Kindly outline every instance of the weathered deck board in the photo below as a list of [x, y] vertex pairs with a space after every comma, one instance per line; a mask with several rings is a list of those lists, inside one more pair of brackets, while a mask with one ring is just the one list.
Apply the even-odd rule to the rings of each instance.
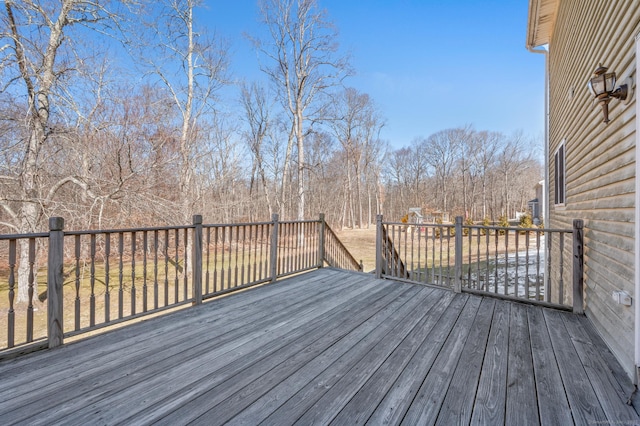
[[265, 420], [265, 424], [280, 425], [287, 423], [290, 419], [297, 418], [300, 424], [327, 424], [336, 413], [350, 398], [397, 346], [420, 318], [420, 315], [412, 315], [423, 300], [419, 297], [415, 297], [395, 311], [394, 316], [377, 327], [350, 350], [337, 359], [322, 372], [309, 382], [290, 399]]
[[[315, 330], [311, 330], [290, 345], [285, 346], [265, 357], [265, 351], [261, 350], [247, 366], [241, 366], [237, 373], [228, 371], [224, 372], [225, 381], [215, 386], [209, 377], [205, 376], [185, 392], [181, 392], [178, 397], [168, 397], [136, 414], [131, 420], [138, 422], [157, 419], [162, 412], [168, 413], [162, 421], [171, 421], [171, 411], [176, 407], [182, 406], [182, 411], [188, 406], [195, 407], [191, 415], [198, 411], [198, 415], [216, 405], [231, 405], [242, 408], [241, 404], [247, 405], [270, 389], [282, 379], [303, 366], [327, 348], [343, 338], [369, 318], [371, 314], [388, 306], [391, 300], [398, 297], [404, 290], [398, 288], [396, 292], [385, 292], [384, 296], [368, 297], [360, 299], [360, 303], [338, 312], [318, 323]], [[332, 322], [338, 322], [343, 325], [338, 328], [327, 328]], [[226, 416], [232, 415], [231, 411], [225, 411]]]
[[552, 347], [542, 309], [531, 306], [527, 309], [531, 347], [540, 350], [532, 350], [532, 356], [535, 375], [538, 410], [541, 424], [550, 426], [557, 425], [572, 424], [573, 420], [562, 380], [553, 351], [547, 349]]
[[[291, 298], [287, 297], [281, 300], [282, 306], [264, 307], [269, 315], [251, 316], [238, 324], [231, 317], [218, 327], [205, 339], [201, 339], [202, 331], [193, 335], [177, 335], [172, 338], [176, 343], [151, 353], [147, 352], [144, 357], [128, 363], [124, 368], [114, 369], [100, 376], [109, 377], [100, 384], [99, 392], [90, 392], [93, 383], [82, 384], [74, 387], [72, 383], [64, 388], [68, 400], [62, 408], [54, 406], [48, 407], [48, 400], [39, 405], [40, 414], [53, 421], [59, 419], [63, 421], [65, 415], [71, 415], [86, 423], [84, 416], [76, 414], [76, 410], [82, 409], [89, 418], [104, 418], [110, 421], [116, 421], [123, 412], [119, 408], [124, 401], [135, 407], [148, 403], [147, 398], [158, 392], [162, 395], [166, 390], [166, 383], [174, 384], [183, 381], [188, 382], [199, 378], [205, 366], [212, 368], [220, 367], [235, 357], [244, 357], [256, 348], [268, 351], [267, 345], [286, 344], [289, 340], [281, 340], [289, 329], [285, 326], [295, 321], [299, 325], [313, 318], [320, 317], [336, 306], [335, 293], [330, 291], [333, 286], [329, 283], [318, 292]], [[355, 286], [345, 290], [345, 297], [357, 297], [367, 291], [367, 286]], [[128, 385], [123, 389], [120, 382], [122, 378], [127, 378]], [[195, 323], [201, 326], [209, 322], [201, 322]], [[49, 411], [41, 410], [46, 405]]]
[[616, 378], [607, 367], [605, 360], [601, 355], [603, 349], [596, 343], [594, 344], [582, 327], [577, 318], [573, 316], [565, 316], [563, 319], [568, 332], [571, 336], [573, 342], [581, 361], [590, 380], [594, 384], [593, 388], [609, 421], [615, 424], [622, 424], [629, 423], [635, 418], [636, 412], [630, 405], [621, 410], [618, 401], [629, 397], [630, 393], [626, 394], [622, 387], [618, 382]]
[[537, 406], [530, 403], [536, 399], [536, 390], [528, 323], [526, 310], [526, 306], [514, 304], [511, 310], [509, 333], [509, 351], [507, 377], [507, 392], [505, 420], [506, 424], [521, 425], [535, 425], [540, 424]]
[[425, 316], [414, 328], [411, 333], [385, 361], [383, 365], [377, 369], [368, 382], [363, 385], [334, 419], [331, 423], [336, 425], [347, 424], [363, 424], [368, 419], [419, 348], [425, 340], [433, 327], [449, 304], [455, 293], [450, 292], [444, 294], [441, 300], [431, 298], [428, 304], [423, 305], [422, 308], [425, 312]]
[[442, 390], [448, 388], [461, 355], [481, 301], [479, 298], [469, 298], [455, 324], [445, 343], [442, 347], [423, 383], [403, 419], [402, 424], [410, 425], [417, 424], [425, 424], [436, 418], [446, 394]]
[[590, 381], [573, 345], [566, 342], [572, 342], [564, 324], [561, 315], [553, 311], [544, 311], [552, 344], [563, 382], [572, 382], [576, 385], [564, 389], [573, 412], [577, 408], [573, 418], [577, 424], [601, 424], [607, 420], [605, 414], [599, 403]]
[[[387, 300], [387, 304], [381, 310], [379, 306], [373, 306], [379, 311], [369, 310], [369, 314], [376, 313], [371, 316], [360, 321], [366, 322], [364, 327], [358, 327], [351, 333], [337, 343], [328, 346], [331, 350], [322, 352], [315, 357], [307, 360], [300, 370], [295, 370], [282, 373], [276, 379], [287, 379], [287, 390], [297, 389], [306, 384], [310, 377], [314, 377], [318, 370], [323, 368], [337, 356], [355, 352], [360, 342], [372, 333], [383, 333], [388, 326], [390, 317], [398, 313], [402, 313], [402, 308], [410, 301], [415, 301], [418, 292], [410, 289], [399, 294], [392, 300]], [[225, 399], [222, 404], [211, 404], [206, 394], [198, 400], [191, 401], [185, 407], [189, 420], [194, 420], [207, 412], [207, 418], [201, 420], [209, 424], [218, 424], [228, 420], [234, 414], [238, 412], [248, 403], [245, 391], [234, 398]], [[174, 424], [173, 415], [162, 419], [162, 423]], [[261, 394], [270, 392], [268, 388], [262, 390]], [[249, 383], [250, 388], [254, 385]], [[182, 413], [171, 413], [180, 415]]]
[[442, 425], [463, 424], [469, 424], [473, 411], [473, 407], [482, 364], [484, 356], [496, 301], [490, 298], [484, 298], [480, 306], [461, 356], [459, 363], [460, 368], [456, 368], [446, 394], [445, 399], [438, 415], [436, 424]]
[[508, 363], [508, 351], [509, 321], [511, 304], [498, 303], [494, 311], [494, 316], [480, 376], [472, 418], [472, 424], [504, 424], [506, 385], [506, 378]]
[[632, 407], [625, 404], [632, 386], [586, 318], [567, 313], [495, 299], [373, 278], [368, 275], [324, 269], [148, 320], [59, 348], [0, 362], [0, 423], [42, 424], [225, 424], [436, 424], [582, 424], [590, 421], [640, 423], [640, 418]]
[[368, 420], [366, 424], [380, 424], [387, 423], [396, 424], [400, 423], [423, 382], [424, 377], [430, 370], [442, 346], [445, 342], [452, 328], [467, 300], [468, 296], [464, 295], [456, 295], [436, 324], [435, 324], [427, 338], [423, 342], [394, 384]]

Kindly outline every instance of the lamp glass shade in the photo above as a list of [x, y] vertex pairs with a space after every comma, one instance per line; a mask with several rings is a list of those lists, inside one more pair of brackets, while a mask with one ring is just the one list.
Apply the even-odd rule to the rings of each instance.
[[599, 75], [595, 76], [589, 80], [588, 86], [592, 94], [596, 97], [606, 92], [606, 88], [605, 75], [604, 75]]
[[610, 72], [612, 73], [608, 73], [604, 74], [605, 88], [606, 92], [608, 93], [612, 93], [615, 89], [616, 80], [616, 76], [615, 72]]

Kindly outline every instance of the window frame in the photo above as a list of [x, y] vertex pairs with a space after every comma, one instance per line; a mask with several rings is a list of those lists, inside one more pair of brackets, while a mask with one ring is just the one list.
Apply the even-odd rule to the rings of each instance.
[[555, 151], [554, 156], [554, 205], [559, 206], [564, 206], [566, 202], [566, 144], [564, 139]]

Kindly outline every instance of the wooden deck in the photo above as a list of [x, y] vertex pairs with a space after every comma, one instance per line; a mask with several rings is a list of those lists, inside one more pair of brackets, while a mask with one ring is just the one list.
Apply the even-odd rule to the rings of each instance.
[[633, 407], [625, 404], [633, 387], [585, 316], [416, 285], [374, 279], [370, 275], [323, 269], [126, 327], [61, 347], [0, 363], [0, 424], [75, 424], [217, 424], [401, 424], [639, 424], [640, 419]]

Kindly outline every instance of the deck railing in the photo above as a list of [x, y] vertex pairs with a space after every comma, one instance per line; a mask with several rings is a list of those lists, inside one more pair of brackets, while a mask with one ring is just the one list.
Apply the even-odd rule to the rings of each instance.
[[324, 222], [323, 234], [325, 243], [323, 248], [324, 250], [323, 257], [332, 265], [341, 269], [363, 271], [363, 264], [355, 259], [339, 239], [333, 230]]
[[379, 215], [377, 225], [377, 237], [376, 272], [377, 276], [451, 288], [456, 291], [465, 291], [524, 301], [568, 309], [583, 313], [583, 286], [582, 221], [575, 220], [573, 229], [550, 229], [464, 225], [461, 217], [456, 218], [456, 224], [413, 224], [386, 222]]
[[[277, 214], [268, 222], [229, 224], [202, 224], [202, 216], [196, 215], [191, 225], [183, 226], [106, 230], [65, 231], [62, 218], [50, 218], [50, 233], [11, 235], [0, 235], [0, 358], [36, 349], [60, 345], [65, 339], [125, 321], [185, 305], [198, 304], [207, 299], [260, 284], [272, 282], [278, 278], [327, 265], [355, 271], [362, 270], [324, 221], [323, 215], [317, 220], [295, 221], [280, 221]], [[18, 303], [19, 280], [27, 290]]]

